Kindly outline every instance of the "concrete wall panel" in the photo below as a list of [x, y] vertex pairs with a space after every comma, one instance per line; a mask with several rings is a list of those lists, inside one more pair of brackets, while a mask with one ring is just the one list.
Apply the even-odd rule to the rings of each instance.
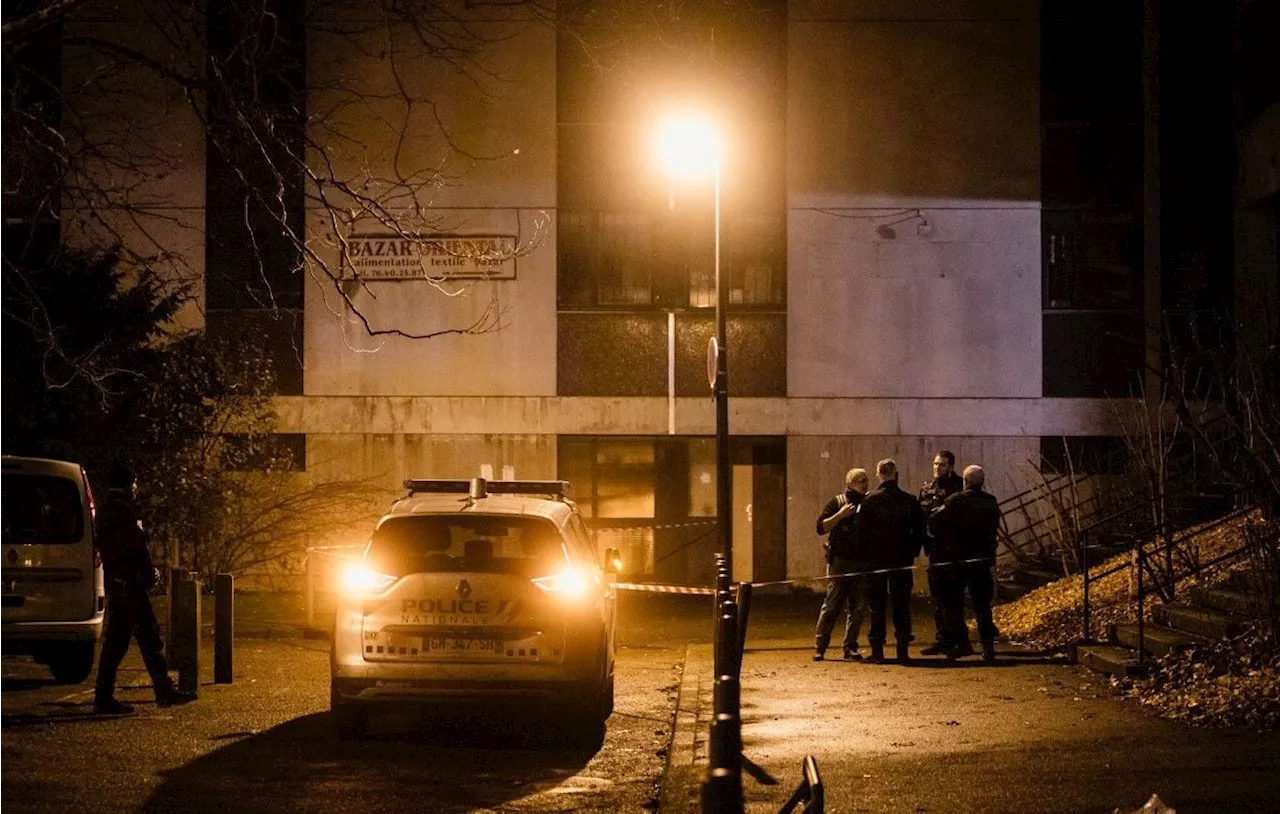
[[[974, 462], [983, 465], [989, 490], [999, 499], [1022, 491], [1038, 481], [1031, 461], [1038, 461], [1039, 437], [921, 437], [810, 436], [788, 438], [787, 471], [787, 573], [792, 578], [822, 574], [825, 564], [821, 541], [815, 530], [817, 517], [826, 501], [843, 488], [845, 471], [856, 466], [867, 468], [875, 485], [874, 469], [879, 460], [892, 457], [899, 466], [901, 487], [913, 494], [917, 493], [924, 480], [932, 477], [931, 461], [939, 449], [950, 449], [956, 456], [958, 469]], [[916, 580], [917, 591], [927, 588], [921, 571]]]
[[1041, 392], [1039, 207], [890, 210], [792, 210], [789, 228], [788, 394], [792, 397], [825, 396], [936, 397], [1037, 397]]

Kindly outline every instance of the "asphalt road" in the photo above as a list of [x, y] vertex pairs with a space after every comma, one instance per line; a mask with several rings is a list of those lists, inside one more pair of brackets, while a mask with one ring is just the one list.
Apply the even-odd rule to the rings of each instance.
[[327, 642], [300, 640], [239, 642], [234, 685], [203, 685], [199, 702], [162, 711], [154, 706], [140, 662], [132, 652], [121, 675], [121, 699], [139, 704], [136, 716], [120, 718], [93, 715], [89, 685], [70, 687], [51, 685], [42, 668], [25, 659], [4, 658], [2, 801], [4, 812], [131, 811], [324, 811], [328, 812], [640, 810], [655, 801], [664, 764], [683, 648], [625, 647], [619, 651], [616, 712], [610, 719], [605, 746], [595, 754], [563, 747], [534, 709], [515, 716], [469, 716], [440, 721], [382, 718], [368, 739], [352, 742], [337, 741], [329, 729]]

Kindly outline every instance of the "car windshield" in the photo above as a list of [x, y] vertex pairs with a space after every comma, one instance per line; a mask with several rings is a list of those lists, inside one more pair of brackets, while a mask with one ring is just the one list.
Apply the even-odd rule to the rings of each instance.
[[558, 530], [549, 520], [532, 517], [465, 515], [419, 515], [389, 518], [374, 532], [368, 555], [369, 566], [380, 572], [396, 576], [425, 572], [479, 572], [515, 574], [532, 577], [553, 573], [567, 562], [567, 554]]
[[35, 543], [46, 544], [63, 544], [79, 542], [83, 534], [83, 514], [79, 490], [75, 482], [63, 477], [12, 474], [4, 476], [0, 484], [0, 515], [2, 519], [2, 539], [5, 544]]

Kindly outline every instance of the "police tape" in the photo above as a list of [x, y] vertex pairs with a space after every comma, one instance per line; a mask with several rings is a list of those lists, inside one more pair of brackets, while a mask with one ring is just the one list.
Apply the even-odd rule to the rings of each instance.
[[716, 526], [719, 522], [713, 519], [708, 521], [698, 521], [679, 523], [657, 524], [628, 524], [624, 525], [596, 524], [591, 525], [592, 530], [661, 530], [681, 528]]
[[711, 588], [691, 586], [641, 583], [617, 583], [613, 586], [619, 590], [623, 590], [639, 592], [691, 595], [713, 595], [717, 592]]
[[[798, 577], [784, 580], [766, 581], [753, 581], [749, 583], [753, 587], [777, 586], [892, 573], [918, 570], [921, 566], [914, 565], [813, 576]], [[690, 595], [715, 595], [716, 590], [708, 587], [646, 583], [617, 583], [613, 586], [618, 590], [641, 592]], [[944, 567], [991, 562], [986, 558], [971, 559], [929, 564], [928, 568]]]

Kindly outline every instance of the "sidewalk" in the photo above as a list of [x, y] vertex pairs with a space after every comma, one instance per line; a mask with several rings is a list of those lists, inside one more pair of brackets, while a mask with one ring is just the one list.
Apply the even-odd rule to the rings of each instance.
[[[1271, 811], [1280, 792], [1280, 733], [1196, 730], [1151, 717], [1134, 705], [1111, 697], [1106, 680], [1055, 657], [1044, 657], [1002, 645], [995, 666], [971, 657], [949, 666], [940, 658], [917, 657], [911, 665], [811, 661], [811, 639], [798, 637], [748, 642], [742, 675], [744, 763], [743, 788], [748, 812], [777, 811], [800, 782], [802, 758], [813, 754], [822, 773], [828, 811], [907, 812], [1110, 812], [1138, 809], [1154, 792], [1180, 812]], [[671, 757], [662, 792], [662, 811], [698, 810], [700, 785], [707, 768], [707, 735], [711, 712], [711, 646], [690, 644], [681, 685]]]

